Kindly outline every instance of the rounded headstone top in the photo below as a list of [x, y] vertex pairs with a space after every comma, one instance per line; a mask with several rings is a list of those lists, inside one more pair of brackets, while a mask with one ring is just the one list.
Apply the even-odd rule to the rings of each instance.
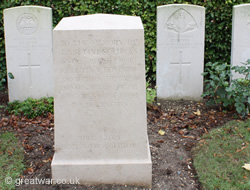
[[15, 12], [18, 11], [29, 11], [29, 10], [34, 12], [36, 10], [47, 10], [51, 11], [53, 9], [49, 7], [37, 6], [31, 5], [29, 6], [20, 6], [4, 9], [4, 11], [5, 13], [15, 11]]
[[55, 28], [54, 30], [112, 30], [133, 29], [143, 29], [143, 24], [142, 26], [141, 18], [137, 16], [126, 16], [122, 15], [102, 14], [95, 14], [93, 15], [76, 16], [63, 18]]
[[47, 29], [47, 26], [52, 26], [52, 10], [50, 7], [36, 6], [19, 6], [15, 7], [4, 9], [4, 24], [9, 26], [7, 27], [11, 27], [10, 31], [14, 32], [18, 31], [20, 33], [24, 35], [32, 35], [38, 31], [42, 31], [42, 32]]
[[248, 7], [249, 8], [250, 7], [250, 3], [245, 3], [247, 4], [242, 4], [233, 6], [233, 8], [237, 8]]
[[172, 7], [185, 7], [196, 8], [200, 8], [205, 9], [205, 7], [197, 5], [185, 4], [170, 4], [166, 5], [158, 6], [157, 9], [162, 9]]

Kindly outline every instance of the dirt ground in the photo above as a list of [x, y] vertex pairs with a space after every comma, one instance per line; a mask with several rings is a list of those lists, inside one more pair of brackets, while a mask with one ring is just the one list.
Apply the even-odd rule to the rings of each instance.
[[[237, 118], [236, 114], [232, 112], [225, 113], [215, 108], [206, 106], [204, 102], [182, 101], [167, 101], [160, 105], [149, 106], [147, 112], [148, 132], [153, 165], [152, 182], [152, 190], [196, 190], [201, 189], [198, 178], [192, 164], [192, 160], [191, 149], [200, 139], [202, 135], [212, 129], [222, 125], [228, 121]], [[0, 133], [7, 131], [12, 131], [16, 133], [25, 150], [25, 163], [28, 167], [20, 177], [24, 179], [51, 179], [51, 162], [54, 152], [53, 146], [54, 142], [54, 119], [52, 113], [45, 117], [38, 117], [32, 120], [27, 118], [10, 115], [2, 109], [0, 111]], [[81, 189], [120, 190], [131, 189], [135, 190], [148, 189], [141, 187], [134, 187], [123, 185], [79, 186], [81, 185], [20, 185], [17, 189], [33, 190], [48, 189], [54, 189], [58, 190], [63, 189]], [[7, 101], [7, 94], [0, 93], [0, 105], [6, 105]], [[158, 134], [161, 129], [162, 134]]]

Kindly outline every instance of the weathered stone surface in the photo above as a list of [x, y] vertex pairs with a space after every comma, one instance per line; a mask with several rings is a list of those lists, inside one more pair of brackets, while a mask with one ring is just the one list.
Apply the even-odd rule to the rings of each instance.
[[53, 95], [53, 74], [52, 41], [52, 12], [51, 8], [36, 6], [22, 6], [11, 8], [4, 10], [4, 21], [5, 39], [6, 53], [7, 71], [13, 74], [14, 79], [8, 78], [9, 101], [20, 100], [24, 100], [29, 97], [34, 98], [48, 97]]
[[64, 18], [54, 29], [54, 54], [55, 76], [55, 153], [52, 164], [52, 179], [69, 179], [79, 178], [82, 184], [121, 184], [151, 186], [152, 167], [147, 134], [146, 111], [145, 80], [144, 39], [143, 25], [139, 17], [99, 14], [93, 15]]
[[157, 95], [158, 101], [166, 99], [190, 99], [199, 100], [203, 90], [203, 78], [201, 74], [203, 72], [204, 62], [204, 42], [205, 20], [205, 7], [182, 4], [173, 4], [171, 5], [158, 6], [157, 11]]
[[[242, 4], [233, 7], [233, 15], [232, 32], [232, 36], [231, 57], [231, 66], [243, 66], [242, 62], [243, 63], [246, 63], [247, 60], [250, 59], [250, 4]], [[244, 77], [242, 76], [244, 75], [237, 73], [233, 73], [233, 79], [240, 78]]]

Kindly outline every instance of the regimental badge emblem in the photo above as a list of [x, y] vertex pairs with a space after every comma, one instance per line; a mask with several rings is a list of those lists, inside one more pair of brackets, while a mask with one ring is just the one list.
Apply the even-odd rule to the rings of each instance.
[[180, 38], [180, 36], [181, 34], [194, 31], [198, 29], [198, 25], [193, 16], [188, 12], [182, 8], [180, 8], [171, 15], [167, 20], [165, 24], [164, 29], [178, 34], [178, 42]]
[[38, 21], [36, 17], [32, 14], [28, 13], [23, 13], [25, 14], [22, 14], [17, 18], [16, 25], [19, 32], [23, 34], [28, 35], [35, 33], [38, 27]]

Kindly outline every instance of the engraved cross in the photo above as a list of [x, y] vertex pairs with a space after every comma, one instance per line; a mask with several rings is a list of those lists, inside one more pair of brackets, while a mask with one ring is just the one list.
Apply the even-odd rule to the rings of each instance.
[[179, 61], [177, 62], [170, 62], [170, 64], [177, 65], [179, 65], [179, 85], [182, 85], [182, 65], [189, 65], [192, 63], [190, 62], [183, 62], [182, 59], [182, 51], [179, 51]]
[[40, 68], [40, 65], [38, 64], [31, 64], [30, 55], [30, 53], [28, 53], [28, 64], [26, 65], [20, 65], [20, 68], [25, 69], [29, 69], [28, 71], [29, 73], [29, 85], [31, 89], [32, 87], [32, 70], [31, 69], [36, 68]]

